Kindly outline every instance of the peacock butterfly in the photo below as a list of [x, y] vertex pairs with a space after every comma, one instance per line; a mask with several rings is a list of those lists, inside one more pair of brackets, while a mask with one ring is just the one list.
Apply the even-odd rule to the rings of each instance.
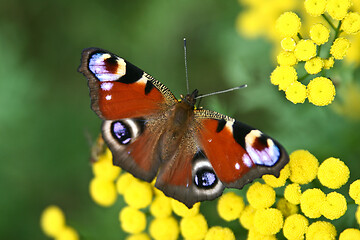
[[182, 202], [189, 208], [196, 202], [214, 199], [221, 195], [225, 187], [241, 189], [244, 185], [265, 174], [271, 174], [278, 176], [281, 169], [287, 164], [289, 159], [286, 151], [278, 142], [259, 131], [232, 118], [210, 110], [198, 109], [195, 106], [198, 90], [184, 96], [178, 101], [171, 91], [164, 85], [145, 72], [123, 59], [105, 50], [97, 48], [88, 48], [83, 51], [81, 63], [79, 70], [88, 80], [90, 92], [92, 110], [103, 120], [102, 133], [105, 142], [113, 154], [113, 164], [119, 166], [136, 177], [150, 183], [156, 176], [155, 186], [169, 196]]

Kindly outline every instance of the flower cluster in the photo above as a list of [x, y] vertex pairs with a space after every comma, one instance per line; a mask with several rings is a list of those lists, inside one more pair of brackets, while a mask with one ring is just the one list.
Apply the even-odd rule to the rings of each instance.
[[[286, 4], [281, 4], [276, 1], [272, 1], [267, 4], [273, 5], [269, 8], [271, 13], [264, 14], [261, 7], [266, 5], [264, 1], [258, 0], [256, 1], [247, 1], [243, 4], [249, 5], [247, 11], [240, 13], [237, 22], [237, 29], [247, 36], [256, 36], [263, 33], [275, 41], [281, 40], [281, 50], [277, 55], [277, 63], [278, 65], [272, 73], [270, 79], [272, 84], [278, 85], [279, 90], [284, 91], [287, 99], [295, 104], [300, 103], [304, 103], [306, 99], [311, 103], [317, 106], [324, 106], [330, 104], [334, 100], [335, 94], [335, 89], [330, 70], [334, 65], [335, 61], [343, 59], [348, 53], [351, 53], [350, 59], [358, 61], [360, 50], [356, 48], [351, 48], [351, 40], [357, 46], [356, 42], [360, 42], [360, 37], [353, 38], [360, 30], [360, 13], [349, 9], [352, 5], [351, 0], [304, 0], [301, 8], [291, 0]], [[281, 9], [286, 12], [278, 15], [275, 21], [273, 16]], [[355, 3], [354, 9], [360, 10], [360, 4]], [[294, 11], [302, 13], [303, 22], [300, 18]], [[262, 28], [259, 27], [259, 22], [263, 22], [266, 26]], [[267, 33], [271, 30], [271, 34]]]
[[[90, 194], [93, 200], [98, 204], [105, 207], [112, 206], [115, 202], [118, 195], [122, 196], [126, 204], [119, 212], [119, 220], [121, 228], [128, 234], [127, 240], [146, 240], [150, 239], [161, 240], [165, 240], [178, 239], [180, 234], [186, 239], [196, 239], [215, 240], [219, 239], [231, 240], [235, 240], [234, 234], [229, 228], [217, 226], [209, 227], [205, 218], [200, 212], [200, 203], [195, 204], [190, 210], [183, 204], [166, 196], [160, 191], [154, 187], [154, 183], [148, 183], [140, 180], [134, 177], [129, 173], [125, 172], [120, 175], [120, 168], [112, 165], [112, 154], [107, 148], [106, 151], [98, 157], [97, 161], [93, 163], [93, 169], [94, 177], [90, 183]], [[242, 212], [241, 206], [245, 206], [241, 198], [237, 196], [239, 205], [234, 207], [233, 211]], [[230, 213], [227, 211], [225, 215]], [[150, 219], [147, 215], [151, 215]]]
[[78, 233], [71, 227], [66, 225], [65, 217], [63, 211], [57, 206], [53, 205], [46, 207], [41, 216], [40, 222], [41, 228], [46, 235], [53, 238], [57, 240], [78, 240], [80, 239]]

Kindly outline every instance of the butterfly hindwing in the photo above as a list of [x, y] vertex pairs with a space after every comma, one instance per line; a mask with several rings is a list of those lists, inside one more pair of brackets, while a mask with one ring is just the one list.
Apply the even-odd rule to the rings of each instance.
[[174, 104], [177, 100], [169, 89], [151, 76], [127, 61], [105, 50], [97, 48], [88, 48], [83, 51], [81, 64], [79, 71], [85, 75], [88, 80], [88, 85], [90, 90], [91, 104], [92, 109], [96, 112], [99, 117], [109, 120], [115, 120], [125, 118], [133, 118], [142, 117], [155, 114], [160, 111], [162, 111], [164, 106]]

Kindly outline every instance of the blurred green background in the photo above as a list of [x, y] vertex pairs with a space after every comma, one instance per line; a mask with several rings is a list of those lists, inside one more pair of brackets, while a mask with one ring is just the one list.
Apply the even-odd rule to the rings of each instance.
[[[269, 76], [275, 65], [272, 54], [274, 46], [265, 39], [247, 39], [239, 36], [235, 28], [235, 19], [241, 8], [237, 1], [217, 1], [213, 0], [199, 1], [184, 0], [152, 1], [139, 0], [97, 1], [57, 1], [21, 0], [7, 1], [1, 0], [0, 5], [0, 137], [0, 190], [0, 238], [5, 239], [46, 239], [39, 227], [39, 218], [42, 211], [49, 204], [59, 205], [65, 212], [68, 224], [76, 229], [84, 239], [122, 239], [124, 235], [119, 226], [118, 217], [121, 200], [113, 207], [103, 208], [93, 203], [88, 192], [88, 185], [92, 175], [90, 163], [90, 148], [85, 135], [86, 130], [95, 138], [99, 132], [101, 121], [91, 110], [86, 79], [77, 72], [82, 49], [89, 47], [101, 47], [119, 55], [148, 72], [167, 86], [178, 96], [186, 92], [183, 52], [183, 36], [188, 39], [188, 69], [191, 89], [198, 88], [202, 94], [247, 83], [249, 88], [204, 99], [201, 104], [205, 107], [231, 116], [262, 130], [282, 143], [289, 152], [299, 149], [307, 149], [321, 161], [328, 157], [337, 157], [349, 164], [351, 171], [351, 181], [359, 177], [360, 169], [360, 123], [338, 115], [329, 107], [316, 107], [310, 104], [295, 105], [286, 100], [283, 93], [270, 83]], [[350, 220], [348, 224], [356, 228], [355, 221]], [[208, 223], [225, 225], [223, 221]], [[335, 102], [342, 98], [337, 96]]]

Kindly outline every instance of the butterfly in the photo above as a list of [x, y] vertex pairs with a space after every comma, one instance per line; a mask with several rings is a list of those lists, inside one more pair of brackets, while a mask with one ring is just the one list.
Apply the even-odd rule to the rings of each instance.
[[113, 164], [119, 166], [141, 180], [149, 182], [156, 178], [155, 186], [169, 196], [183, 203], [190, 209], [196, 202], [215, 199], [220, 196], [225, 188], [240, 188], [265, 174], [272, 174], [278, 177], [281, 169], [290, 161], [288, 155], [284, 148], [275, 140], [256, 129], [227, 116], [214, 111], [196, 108], [196, 100], [199, 95], [198, 90], [184, 96], [179, 101], [167, 87], [142, 70], [127, 61], [108, 51], [97, 48], [88, 48], [83, 51], [79, 71], [87, 78], [90, 91], [91, 105], [92, 110], [103, 120], [102, 127], [102, 134], [105, 142], [113, 154]]

